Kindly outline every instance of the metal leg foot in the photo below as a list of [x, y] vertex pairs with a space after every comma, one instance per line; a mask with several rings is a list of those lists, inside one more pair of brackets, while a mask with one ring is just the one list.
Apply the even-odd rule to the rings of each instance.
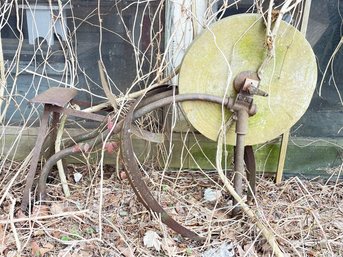
[[34, 178], [36, 173], [37, 167], [39, 160], [42, 147], [45, 140], [46, 133], [48, 128], [48, 124], [49, 116], [50, 112], [48, 107], [44, 105], [44, 111], [42, 116], [40, 128], [39, 129], [37, 138], [36, 143], [33, 150], [32, 159], [31, 159], [29, 171], [27, 177], [25, 187], [23, 192], [23, 196], [21, 204], [21, 210], [26, 211], [30, 199], [32, 186], [34, 181]]
[[256, 187], [256, 165], [254, 153], [253, 148], [252, 146], [245, 146], [244, 153], [244, 161], [246, 165], [247, 175], [247, 176], [249, 183], [247, 198], [248, 202], [254, 201], [253, 200], [253, 196], [255, 195]]

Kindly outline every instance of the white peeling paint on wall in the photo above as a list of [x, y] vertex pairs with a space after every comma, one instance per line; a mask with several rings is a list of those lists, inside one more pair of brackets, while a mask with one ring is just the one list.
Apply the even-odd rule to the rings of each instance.
[[[205, 0], [168, 0], [166, 6], [166, 20], [165, 24], [166, 28], [165, 39], [165, 50], [167, 55], [167, 59], [169, 63], [168, 69], [168, 73], [172, 72], [177, 66], [181, 64], [183, 57], [196, 35], [197, 35], [210, 23], [215, 20], [213, 14], [212, 10], [216, 10], [217, 1]], [[172, 81], [173, 84], [177, 84], [177, 76]]]

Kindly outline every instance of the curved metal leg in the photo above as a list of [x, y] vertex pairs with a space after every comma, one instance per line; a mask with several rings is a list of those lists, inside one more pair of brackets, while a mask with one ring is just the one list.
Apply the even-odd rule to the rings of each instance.
[[33, 152], [29, 170], [26, 181], [25, 187], [23, 192], [23, 196], [21, 204], [21, 209], [26, 212], [26, 209], [29, 204], [31, 193], [32, 188], [38, 164], [41, 151], [43, 144], [45, 140], [45, 135], [47, 131], [48, 127], [49, 116], [50, 110], [48, 106], [49, 105], [45, 105], [41, 121], [40, 129], [39, 127], [36, 143]]
[[159, 204], [154, 198], [145, 183], [142, 176], [138, 165], [135, 158], [131, 137], [131, 129], [134, 115], [135, 103], [125, 118], [121, 133], [121, 149], [122, 159], [124, 163], [126, 173], [134, 191], [138, 198], [146, 208], [156, 214], [160, 217], [162, 222], [175, 231], [185, 237], [194, 240], [203, 240], [204, 238], [200, 237], [195, 233], [188, 229], [184, 227], [177, 222], [170, 216], [167, 213]]
[[[112, 132], [115, 134], [121, 130], [121, 151], [128, 178], [134, 191], [138, 198], [148, 210], [160, 216], [162, 221], [169, 227], [185, 237], [195, 240], [204, 240], [205, 238], [200, 237], [195, 233], [182, 226], [173, 219], [167, 213], [154, 198], [144, 182], [138, 165], [136, 161], [133, 149], [131, 137], [132, 135], [132, 124], [133, 120], [146, 114], [157, 108], [164, 106], [173, 102], [192, 101], [192, 100], [203, 101], [207, 101], [219, 104], [223, 104], [223, 99], [220, 97], [202, 94], [186, 94], [184, 95], [170, 96], [151, 103], [147, 100], [147, 105], [141, 107], [137, 110], [135, 109], [140, 99], [134, 104], [127, 116], [116, 125]], [[70, 149], [65, 149], [51, 157], [44, 168], [43, 168], [39, 183], [38, 195], [42, 197], [45, 195], [46, 179], [52, 165], [58, 160], [63, 157], [75, 153], [71, 146]], [[224, 104], [227, 105], [230, 99], [227, 99]], [[244, 164], [243, 166], [243, 173], [244, 171]]]
[[253, 199], [253, 195], [255, 195], [256, 187], [256, 165], [254, 153], [253, 148], [252, 146], [245, 146], [244, 151], [244, 161], [246, 165], [247, 174], [247, 178], [249, 182], [248, 192], [247, 196], [248, 202], [251, 202]]

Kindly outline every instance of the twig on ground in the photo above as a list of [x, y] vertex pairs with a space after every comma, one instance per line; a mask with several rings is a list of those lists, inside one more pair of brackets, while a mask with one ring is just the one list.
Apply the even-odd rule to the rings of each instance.
[[77, 211], [65, 212], [57, 214], [51, 215], [35, 216], [29, 217], [12, 219], [8, 220], [0, 220], [0, 224], [7, 224], [12, 223], [25, 222], [30, 221], [28, 222], [33, 222], [37, 220], [48, 219], [52, 219], [60, 217], [74, 216], [77, 215], [83, 215], [89, 212], [89, 210], [80, 210], [82, 211]]
[[226, 188], [232, 196], [237, 202], [237, 203], [248, 216], [255, 222], [257, 226], [261, 231], [264, 236], [271, 247], [276, 256], [280, 257], [285, 256], [280, 249], [274, 235], [260, 219], [258, 214], [254, 213], [244, 201], [237, 193], [225, 175], [222, 168], [222, 164], [223, 145], [225, 133], [225, 128], [221, 129], [218, 138], [216, 158], [216, 165], [218, 173]]
[[21, 245], [21, 244], [17, 231], [16, 227], [14, 223], [15, 223], [14, 215], [15, 211], [15, 207], [16, 201], [14, 198], [10, 197], [11, 201], [11, 205], [9, 215], [10, 218], [9, 222], [14, 236], [17, 249], [18, 252], [20, 252], [22, 248]]
[[17, 180], [18, 177], [27, 167], [28, 166], [32, 156], [32, 151], [31, 151], [20, 166], [16, 172], [13, 171], [13, 175], [15, 172], [15, 174], [12, 178], [8, 184], [6, 189], [1, 191], [2, 195], [1, 199], [0, 200], [0, 206], [2, 206], [3, 202], [6, 198], [13, 185]]

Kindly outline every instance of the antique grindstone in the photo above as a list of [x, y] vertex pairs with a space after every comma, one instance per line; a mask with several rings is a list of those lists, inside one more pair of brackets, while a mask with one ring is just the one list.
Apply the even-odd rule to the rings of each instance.
[[[151, 91], [145, 97], [140, 98], [133, 104], [125, 117], [111, 130], [107, 129], [101, 132], [92, 142], [98, 144], [110, 133], [121, 133], [121, 149], [122, 159], [129, 180], [135, 193], [144, 206], [159, 217], [168, 226], [185, 237], [196, 240], [204, 239], [178, 223], [171, 217], [167, 213], [154, 198], [145, 183], [139, 166], [136, 161], [132, 141], [133, 121], [155, 109], [174, 102], [182, 102], [182, 107], [190, 123], [202, 134], [212, 140], [216, 141], [220, 130], [223, 124], [228, 125], [224, 143], [235, 146], [234, 170], [235, 174], [234, 185], [238, 193], [242, 196], [242, 178], [245, 170], [244, 163], [246, 163], [250, 185], [250, 194], [254, 192], [255, 170], [255, 163], [252, 145], [263, 143], [277, 137], [289, 129], [305, 112], [310, 102], [316, 83], [317, 73], [315, 57], [310, 46], [301, 33], [289, 24], [282, 22], [275, 43], [275, 55], [270, 63], [264, 69], [262, 73], [257, 73], [266, 56], [265, 37], [265, 27], [261, 16], [256, 14], [245, 14], [228, 17], [214, 24], [197, 38], [189, 49], [182, 63], [179, 80], [178, 94], [167, 88]], [[63, 149], [62, 154], [57, 153], [53, 156], [48, 168], [43, 168], [38, 187], [38, 196], [44, 198], [47, 177], [50, 169], [55, 161], [73, 153], [72, 149]], [[21, 207], [26, 208], [27, 200]], [[32, 182], [27, 188], [31, 189]]]
[[[212, 140], [216, 141], [222, 124], [227, 124], [229, 120], [234, 120], [227, 128], [226, 139], [226, 144], [235, 145], [234, 168], [234, 186], [238, 194], [242, 196], [242, 179], [245, 169], [243, 160], [245, 160], [250, 185], [248, 193], [255, 190], [255, 160], [253, 154], [252, 145], [260, 144], [278, 137], [292, 127], [300, 118], [309, 106], [316, 85], [317, 73], [315, 57], [311, 47], [304, 37], [297, 29], [285, 22], [281, 23], [275, 43], [275, 55], [263, 70], [259, 70], [267, 54], [265, 42], [266, 34], [264, 22], [260, 15], [254, 14], [242, 14], [229, 17], [214, 24], [194, 41], [185, 56], [181, 67], [179, 81], [179, 94], [201, 93], [215, 95], [223, 97], [229, 97], [229, 108], [207, 102], [183, 102], [182, 106], [188, 120], [200, 133]], [[259, 95], [265, 97], [253, 97]]]
[[[234, 170], [235, 174], [234, 185], [237, 192], [242, 196], [242, 178], [245, 170], [244, 163], [246, 163], [250, 185], [250, 195], [254, 193], [255, 173], [255, 160], [252, 145], [263, 143], [279, 136], [286, 131], [299, 120], [308, 107], [316, 84], [317, 72], [315, 57], [309, 44], [300, 32], [286, 22], [281, 22], [275, 45], [275, 55], [269, 64], [262, 71], [258, 72], [267, 54], [265, 43], [265, 28], [262, 17], [256, 14], [243, 14], [229, 17], [214, 24], [197, 38], [190, 47], [185, 56], [180, 70], [178, 94], [156, 102], [155, 107], [162, 106], [172, 101], [180, 102], [188, 120], [200, 133], [212, 140], [216, 141], [222, 125], [232, 120], [231, 125], [227, 128], [226, 143], [235, 146]], [[137, 162], [132, 162], [133, 152], [132, 142], [129, 142], [131, 125], [138, 112], [133, 105], [125, 120], [121, 134], [122, 142], [121, 148], [124, 162], [128, 176], [138, 198], [148, 209], [159, 216], [164, 223], [177, 232], [186, 237], [195, 240], [205, 239], [175, 222], [163, 209], [148, 190], [143, 180]], [[254, 95], [263, 96], [254, 98]]]

